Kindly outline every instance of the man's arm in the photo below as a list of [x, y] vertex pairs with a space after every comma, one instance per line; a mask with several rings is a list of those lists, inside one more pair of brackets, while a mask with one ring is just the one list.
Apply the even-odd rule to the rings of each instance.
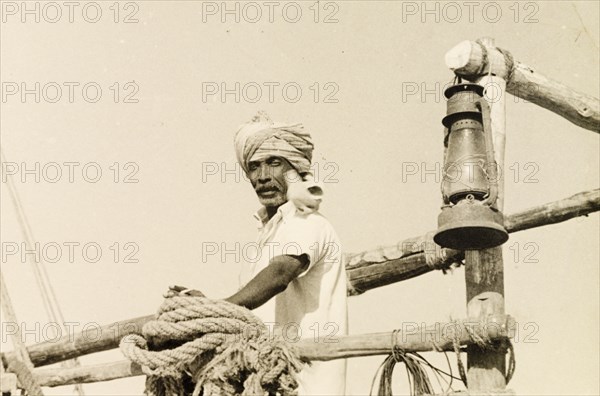
[[286, 289], [289, 283], [308, 268], [309, 264], [309, 258], [307, 254], [298, 255], [282, 255], [274, 257], [270, 262], [268, 266], [259, 273], [239, 291], [224, 300], [250, 309], [255, 309]]

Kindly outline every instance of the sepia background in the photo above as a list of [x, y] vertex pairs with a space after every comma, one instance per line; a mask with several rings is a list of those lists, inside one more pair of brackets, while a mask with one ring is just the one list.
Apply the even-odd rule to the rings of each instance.
[[[454, 77], [444, 64], [444, 54], [459, 42], [488, 36], [520, 61], [578, 91], [599, 97], [599, 3], [594, 1], [499, 2], [394, 2], [388, 1], [278, 2], [271, 16], [265, 3], [178, 1], [78, 2], [69, 21], [68, 8], [59, 1], [57, 8], [44, 2], [3, 2], [0, 45], [2, 93], [1, 114], [1, 143], [4, 154], [1, 215], [2, 270], [19, 319], [27, 328], [26, 344], [43, 341], [46, 316], [30, 265], [18, 254], [7, 254], [6, 247], [23, 243], [16, 213], [5, 187], [9, 169], [39, 248], [62, 245], [62, 256], [46, 267], [67, 322], [77, 322], [76, 329], [154, 313], [170, 283], [201, 289], [208, 297], [223, 298], [235, 292], [245, 244], [256, 240], [253, 214], [259, 203], [234, 161], [233, 133], [261, 109], [277, 120], [303, 123], [316, 142], [315, 170], [326, 191], [321, 212], [334, 224], [346, 252], [358, 252], [435, 230], [441, 202], [439, 169], [442, 156], [443, 87]], [[599, 394], [599, 229], [598, 214], [511, 235], [504, 248], [506, 310], [518, 323], [519, 337], [514, 341], [517, 367], [509, 388], [522, 395]], [[535, 105], [510, 96], [506, 100], [505, 214], [599, 187], [599, 136]], [[466, 316], [464, 268], [443, 275], [440, 271], [349, 298], [350, 334], [387, 331], [410, 324], [442, 322]], [[383, 356], [349, 360], [348, 394], [366, 395]], [[88, 395], [141, 395], [143, 376], [83, 386]], [[83, 364], [122, 360], [117, 350], [80, 358]], [[397, 368], [394, 392], [406, 394], [408, 389], [402, 366]], [[446, 357], [433, 352], [425, 356], [445, 370]], [[91, 242], [102, 249], [100, 258], [82, 248]], [[71, 394], [72, 387], [47, 389], [47, 394]], [[3, 327], [2, 350], [13, 349]], [[65, 242], [78, 243], [70, 260]], [[219, 246], [219, 254], [209, 254], [207, 247]], [[75, 163], [71, 181], [66, 163]], [[23, 13], [22, 3], [39, 15]], [[456, 357], [449, 356], [456, 372]]]

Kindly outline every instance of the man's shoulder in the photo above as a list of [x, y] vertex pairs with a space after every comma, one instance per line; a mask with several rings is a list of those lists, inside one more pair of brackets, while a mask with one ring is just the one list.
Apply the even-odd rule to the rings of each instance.
[[332, 224], [325, 216], [318, 212], [314, 212], [307, 214], [303, 214], [298, 212], [291, 216], [288, 223], [289, 230], [295, 234], [298, 232], [306, 233], [312, 235], [316, 238], [322, 240], [338, 240], [337, 234]]
[[296, 211], [292, 217], [296, 222], [306, 224], [310, 226], [332, 228], [333, 230], [333, 226], [331, 223], [324, 215], [317, 211], [305, 214], [298, 211]]

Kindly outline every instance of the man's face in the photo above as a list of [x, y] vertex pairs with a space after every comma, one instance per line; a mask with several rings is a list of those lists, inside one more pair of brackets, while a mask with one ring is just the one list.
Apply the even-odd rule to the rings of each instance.
[[280, 157], [273, 156], [259, 161], [250, 161], [248, 165], [249, 171], [248, 175], [250, 179], [251, 183], [257, 194], [261, 204], [266, 207], [278, 207], [287, 202], [287, 184], [285, 178], [285, 172], [293, 168], [288, 161]]

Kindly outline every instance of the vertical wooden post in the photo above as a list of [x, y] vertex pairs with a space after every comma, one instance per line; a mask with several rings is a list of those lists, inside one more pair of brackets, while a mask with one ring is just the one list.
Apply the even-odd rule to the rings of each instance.
[[[492, 314], [505, 314], [504, 293], [504, 280], [502, 251], [501, 247], [475, 251], [467, 251], [465, 255], [466, 265], [465, 272], [467, 303], [467, 315], [471, 318], [483, 318]], [[507, 387], [504, 375], [506, 371], [505, 352], [484, 350], [474, 344], [467, 349], [467, 379], [469, 392], [503, 390]], [[497, 206], [499, 210], [503, 211], [504, 195], [504, 185], [503, 174], [505, 138], [505, 105], [506, 83], [504, 79], [489, 74], [478, 81], [486, 90], [485, 97], [491, 108], [492, 131], [496, 161], [499, 169], [498, 194]], [[481, 40], [486, 47], [494, 47], [494, 39], [486, 38]]]

